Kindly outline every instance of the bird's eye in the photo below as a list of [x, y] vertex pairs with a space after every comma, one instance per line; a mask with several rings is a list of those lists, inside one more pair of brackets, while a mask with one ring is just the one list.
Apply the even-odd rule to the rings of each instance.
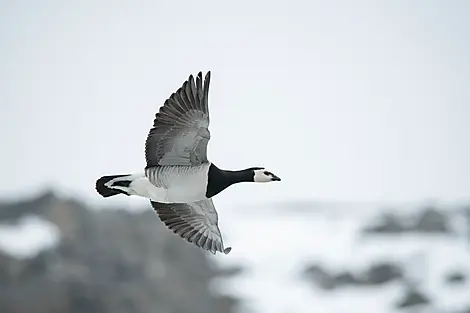
[[272, 173], [268, 171], [264, 171], [264, 174], [268, 176], [272, 176]]

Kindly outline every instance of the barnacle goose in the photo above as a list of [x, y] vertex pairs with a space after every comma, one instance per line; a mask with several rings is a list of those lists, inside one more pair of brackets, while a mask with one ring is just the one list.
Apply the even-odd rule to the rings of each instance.
[[191, 74], [181, 87], [166, 100], [155, 116], [154, 123], [147, 136], [145, 147], [146, 166], [143, 172], [134, 174], [101, 176], [96, 182], [96, 190], [103, 198], [120, 194], [141, 196], [150, 199], [151, 204], [163, 223], [176, 234], [199, 247], [212, 253], [221, 252], [228, 254], [232, 248], [225, 248], [218, 224], [218, 217], [212, 198], [233, 184], [244, 182], [264, 182], [280, 181], [279, 177], [261, 167], [253, 167], [237, 171], [220, 169], [207, 159], [207, 146], [210, 139], [208, 98], [210, 78], [210, 70], [202, 80], [202, 72], [197, 73], [196, 82]]

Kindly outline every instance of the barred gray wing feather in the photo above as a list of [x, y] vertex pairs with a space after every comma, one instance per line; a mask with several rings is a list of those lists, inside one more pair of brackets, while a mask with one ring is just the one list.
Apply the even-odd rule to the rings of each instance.
[[212, 199], [208, 199], [191, 203], [162, 203], [151, 201], [151, 205], [155, 210], [163, 223], [176, 234], [199, 247], [213, 253], [219, 252], [227, 254], [231, 251], [231, 247], [224, 248], [222, 237], [218, 224], [218, 215], [215, 209]]
[[174, 165], [193, 166], [208, 162], [207, 157], [207, 146], [210, 139], [209, 123], [208, 95], [210, 80], [210, 71], [206, 74], [203, 85], [202, 78], [202, 72], [199, 72], [195, 82], [191, 74], [181, 87], [166, 100], [164, 104], [155, 115], [154, 123], [148, 135], [145, 146], [145, 151], [147, 167]]

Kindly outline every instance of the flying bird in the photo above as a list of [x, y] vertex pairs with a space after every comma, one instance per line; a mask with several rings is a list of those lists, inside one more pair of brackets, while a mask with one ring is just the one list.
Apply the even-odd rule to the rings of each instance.
[[193, 74], [166, 100], [155, 116], [153, 125], [148, 134], [145, 144], [146, 167], [141, 173], [100, 176], [95, 185], [96, 191], [105, 198], [121, 194], [140, 196], [148, 199], [162, 222], [174, 233], [201, 248], [214, 253], [218, 252], [228, 254], [232, 247], [225, 248], [218, 224], [218, 214], [214, 206], [212, 198], [230, 186], [242, 182], [250, 182], [263, 183], [282, 180], [264, 167], [253, 167], [241, 170], [223, 170], [207, 159], [207, 148], [211, 135], [209, 129], [209, 111], [208, 100], [211, 71], [205, 75], [204, 82], [200, 71], [194, 81]]

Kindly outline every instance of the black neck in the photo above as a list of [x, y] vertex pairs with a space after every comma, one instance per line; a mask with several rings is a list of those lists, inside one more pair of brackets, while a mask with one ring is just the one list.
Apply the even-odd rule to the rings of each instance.
[[239, 170], [235, 171], [229, 170], [221, 170], [229, 180], [232, 184], [243, 182], [253, 182], [254, 180], [254, 174], [253, 170], [249, 169], [244, 169], [246, 170]]
[[206, 190], [206, 197], [210, 198], [214, 196], [222, 191], [228, 187], [234, 184], [242, 182], [254, 182], [254, 173], [253, 169], [248, 169], [236, 171], [226, 170], [222, 170], [217, 167], [213, 164], [211, 164], [208, 174], [208, 184]]

